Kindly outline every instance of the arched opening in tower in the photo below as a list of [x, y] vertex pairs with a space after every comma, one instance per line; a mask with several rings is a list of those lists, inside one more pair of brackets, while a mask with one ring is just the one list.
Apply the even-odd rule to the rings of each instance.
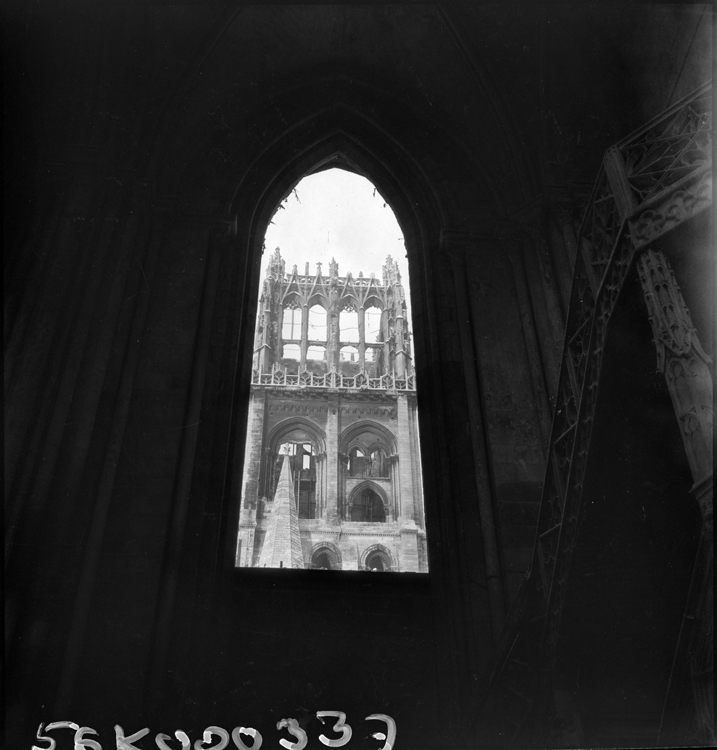
[[[375, 524], [396, 564], [375, 564], [371, 571], [428, 572], [410, 308], [409, 275], [403, 233], [389, 205], [369, 179], [342, 168], [324, 168], [302, 178], [278, 206], [266, 230], [262, 260], [263, 272], [256, 322], [236, 564], [240, 567], [255, 567], [267, 543], [293, 545], [282, 557], [296, 561], [301, 547], [304, 568], [322, 568], [308, 551], [338, 538], [343, 570], [367, 570], [361, 562], [372, 539], [365, 526]], [[359, 487], [369, 476], [376, 487]]]

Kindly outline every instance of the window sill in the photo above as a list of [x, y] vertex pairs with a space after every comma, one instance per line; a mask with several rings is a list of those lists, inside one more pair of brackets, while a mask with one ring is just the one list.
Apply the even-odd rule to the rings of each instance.
[[235, 568], [233, 576], [234, 588], [241, 590], [254, 589], [283, 591], [288, 590], [338, 592], [360, 595], [415, 596], [429, 596], [431, 590], [429, 573], [351, 571], [262, 568]]

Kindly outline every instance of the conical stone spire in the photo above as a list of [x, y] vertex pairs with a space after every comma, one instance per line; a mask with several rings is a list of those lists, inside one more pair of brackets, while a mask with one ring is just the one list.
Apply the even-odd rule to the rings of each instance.
[[259, 561], [259, 567], [288, 568], [304, 568], [297, 509], [292, 480], [289, 457], [284, 454], [281, 472], [273, 503], [273, 507]]

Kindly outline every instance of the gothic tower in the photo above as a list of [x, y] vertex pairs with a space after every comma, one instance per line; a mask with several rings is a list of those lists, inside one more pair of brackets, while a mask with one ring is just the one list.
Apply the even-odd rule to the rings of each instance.
[[[292, 560], [292, 567], [423, 572], [428, 569], [417, 428], [415, 384], [405, 293], [397, 263], [389, 255], [380, 281], [375, 274], [339, 277], [337, 263], [332, 260], [326, 277], [318, 264], [316, 274], [299, 274], [296, 265], [288, 275], [278, 247], [270, 260], [259, 303], [256, 330], [250, 410], [236, 564], [241, 567], [279, 567], [272, 559]], [[292, 501], [291, 513], [298, 516], [302, 562], [291, 551], [287, 498]], [[278, 539], [287, 547], [280, 554]]]

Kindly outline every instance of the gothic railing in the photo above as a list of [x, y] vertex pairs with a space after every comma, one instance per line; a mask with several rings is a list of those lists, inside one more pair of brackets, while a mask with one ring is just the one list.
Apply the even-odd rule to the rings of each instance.
[[[372, 286], [383, 290], [386, 286], [383, 281], [372, 275], [368, 277], [359, 276], [355, 277], [351, 276], [342, 276], [337, 278], [337, 282], [340, 288], [350, 285], [358, 287], [367, 287]], [[306, 286], [311, 286], [317, 283], [317, 278], [319, 278], [319, 284], [328, 286], [331, 278], [327, 276], [319, 277], [312, 275], [286, 273], [277, 279], [287, 283], [294, 282]]]
[[528, 741], [548, 741], [551, 721], [550, 678], [555, 665], [557, 641], [581, 507], [581, 501], [602, 362], [610, 319], [629, 269], [640, 250], [711, 205], [711, 88], [706, 85], [607, 151], [580, 228], [579, 243], [551, 436], [532, 563], [503, 629], [492, 672], [477, 720], [482, 725], [492, 721], [495, 736], [507, 745]]
[[290, 374], [284, 370], [275, 370], [270, 373], [261, 373], [255, 370], [252, 375], [252, 385], [259, 386], [328, 389], [339, 389], [381, 391], [415, 391], [415, 376], [409, 376], [401, 378], [393, 374], [373, 378], [362, 372], [354, 376], [344, 376], [334, 370], [322, 375], [304, 370], [297, 374]]

